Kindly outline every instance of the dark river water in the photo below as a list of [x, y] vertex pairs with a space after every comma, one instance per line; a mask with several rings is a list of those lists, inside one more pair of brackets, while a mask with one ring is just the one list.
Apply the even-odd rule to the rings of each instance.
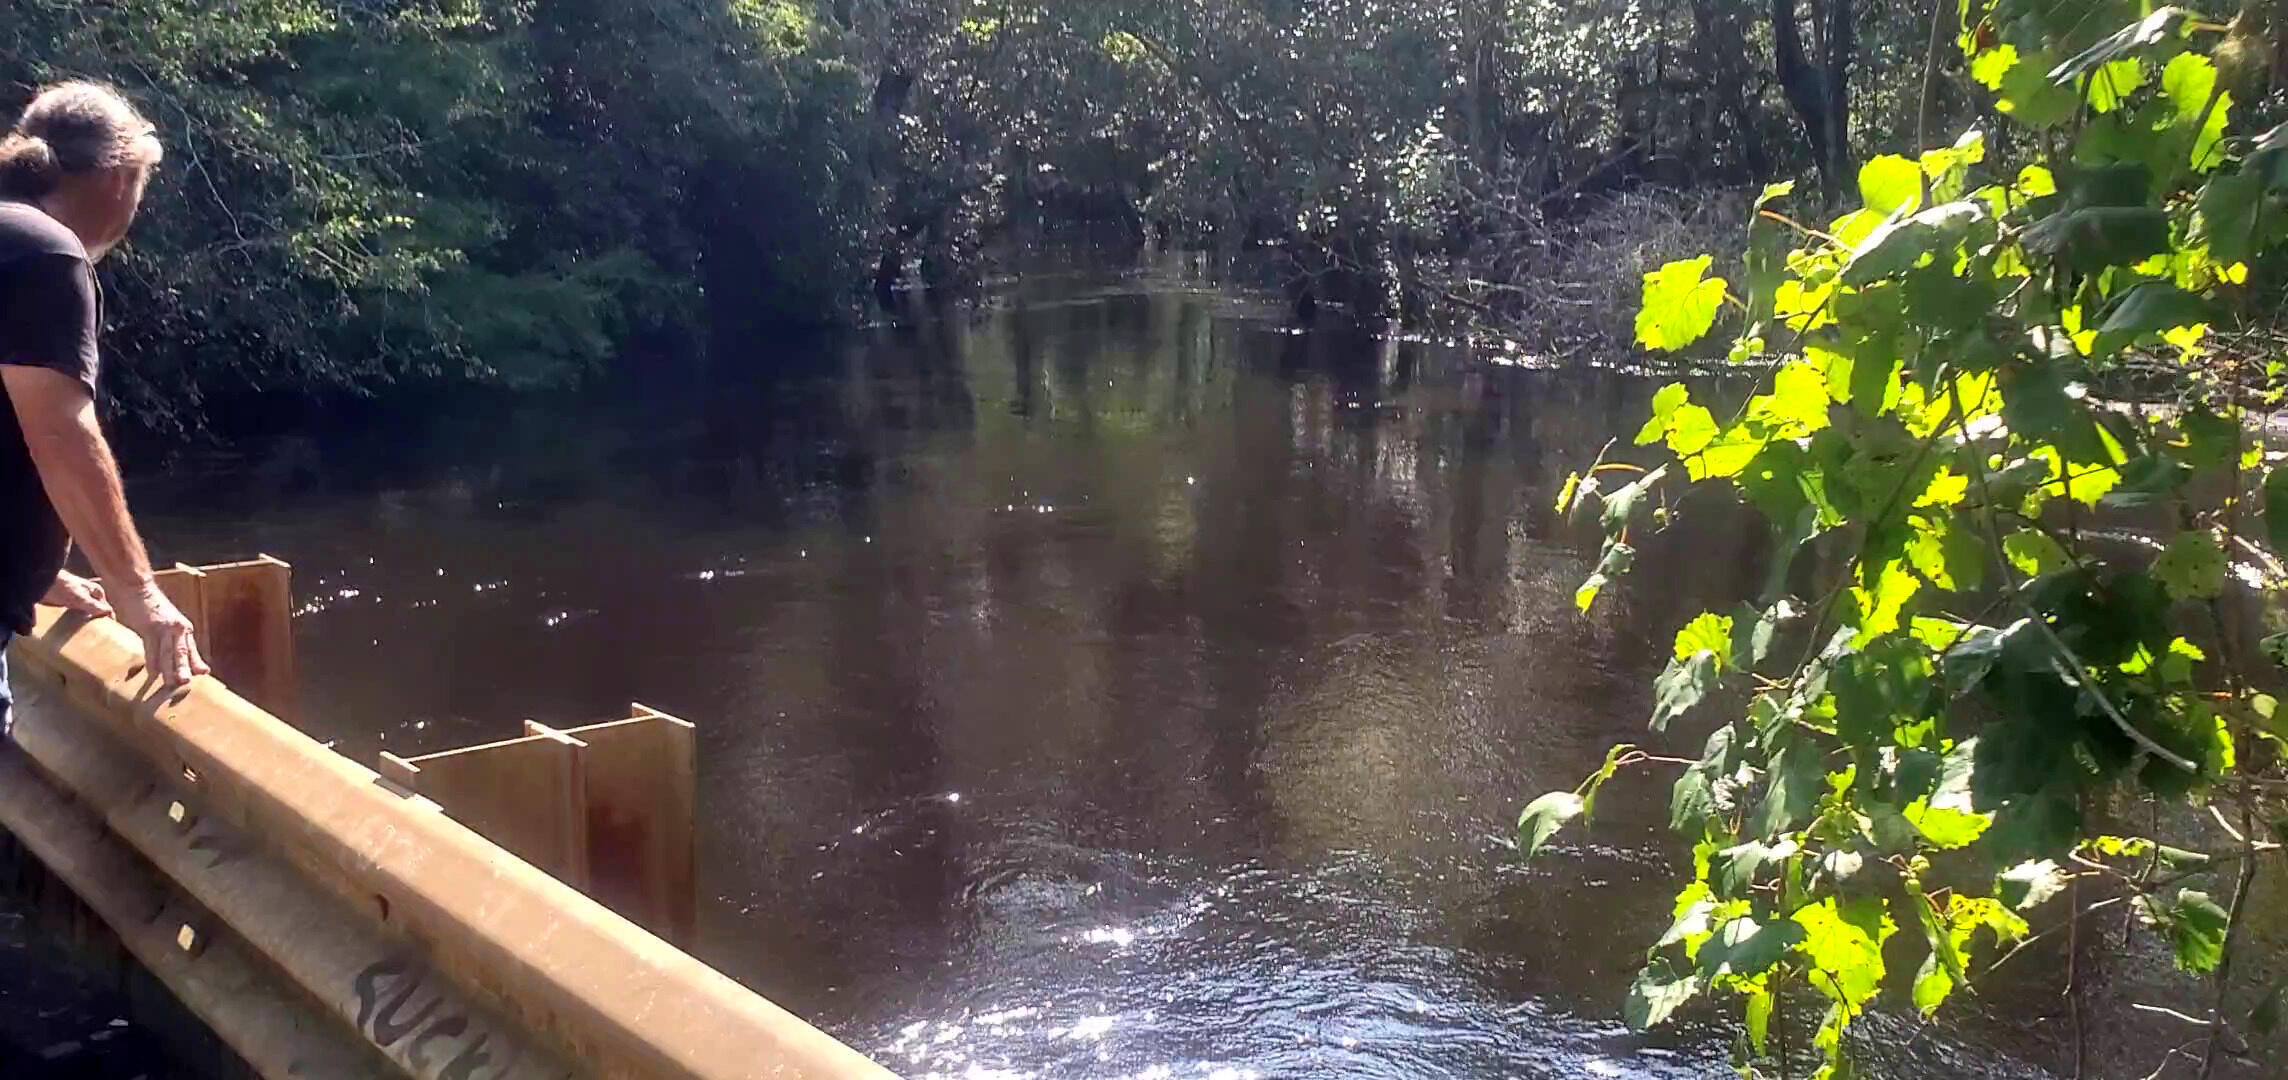
[[[1713, 503], [1641, 545], [1640, 572], [1586, 619], [1571, 608], [1594, 540], [1550, 509], [1560, 479], [1640, 420], [1654, 382], [1608, 371], [1506, 368], [1433, 343], [1289, 328], [1268, 301], [1213, 287], [1181, 259], [1145, 271], [1043, 274], [1006, 285], [983, 312], [877, 330], [834, 345], [757, 343], [738, 377], [664, 376], [605, 403], [533, 405], [284, 440], [137, 480], [133, 494], [162, 557], [196, 562], [270, 552], [296, 565], [301, 675], [310, 730], [360, 761], [508, 736], [524, 716], [564, 725], [607, 717], [638, 699], [700, 725], [702, 957], [912, 1078], [1095, 1080], [1728, 1076], [1729, 1031], [1702, 1014], [1652, 1036], [1628, 1032], [1617, 1009], [1641, 951], [1669, 920], [1664, 777], [1616, 783], [1595, 829], [1526, 867], [1509, 839], [1522, 803], [1593, 770], [1611, 740], [1642, 736], [1651, 680], [1685, 618], [1742, 597], [1762, 576], [1759, 532]], [[2062, 1023], [2055, 953], [2022, 961], [2022, 986], [1941, 1024], [1870, 1020], [1879, 1076], [2050, 1076]], [[2149, 1069], [2173, 1035], [2093, 1001], [2092, 1053]], [[2163, 986], [2146, 956], [2084, 962]]]

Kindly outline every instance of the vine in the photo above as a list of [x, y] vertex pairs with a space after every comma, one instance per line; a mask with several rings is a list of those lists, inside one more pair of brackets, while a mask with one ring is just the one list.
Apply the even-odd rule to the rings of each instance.
[[[2249, 136], [2234, 129], [2236, 72], [2219, 68], [2263, 28], [2119, 0], [1963, 0], [1958, 29], [1969, 72], [2036, 153], [2023, 163], [1994, 161], [1980, 132], [1912, 158], [1885, 155], [1859, 171], [1860, 208], [1816, 228], [1781, 211], [1793, 185], [1772, 185], [1755, 204], [1741, 281], [1710, 276], [1709, 256], [1646, 275], [1638, 341], [1671, 352], [1701, 342], [1728, 308], [1741, 316], [1730, 361], [1765, 365], [1754, 394], [1725, 417], [1681, 382], [1661, 388], [1635, 444], [1666, 452], [1647, 466], [1599, 460], [1564, 485], [1561, 513], [1599, 506], [1607, 542], [1577, 601], [1584, 613], [1633, 560], [1632, 529], [1665, 523], [1681, 489], [1724, 488], [1759, 509], [1774, 533], [1773, 571], [1757, 602], [1690, 620], [1655, 686], [1654, 729], [1713, 720], [1701, 753], [1672, 784], [1671, 826], [1693, 844], [1692, 875], [1627, 998], [1629, 1022], [1651, 1027], [1705, 994], [1735, 1001], [1744, 1020], [1737, 1059], [1746, 1076], [1770, 1063], [1782, 986], [1825, 1005], [1813, 1042], [1827, 1078], [1851, 1075], [1844, 1035], [1888, 987], [1926, 1016], [2037, 939], [2074, 930], [2089, 912], [2127, 906], [2187, 971], [2214, 974], [2219, 993], [2200, 1040], [2201, 1071], [2275, 1021], [2283, 990], [2228, 1010], [2229, 957], [2260, 859], [2279, 849], [2280, 786], [2269, 781], [2288, 729], [2276, 699], [2251, 682], [2263, 659], [2288, 663], [2288, 634], [2266, 638], [2253, 657], [2233, 628], [2254, 595], [2277, 627], [2288, 543], [2288, 465], [2267, 468], [2262, 421], [2288, 391], [2288, 365], [2226, 348], [2220, 334], [2257, 258], [2288, 240], [2288, 127]], [[1622, 745], [1578, 788], [1537, 798], [1519, 820], [1529, 858], [1568, 823], [1592, 817], [1599, 789], [1620, 771], [1670, 762]], [[2183, 806], [2189, 839], [2125, 834], [2120, 809], [2138, 799]], [[1886, 943], [1901, 930], [1921, 939], [1919, 967], [1890, 971]], [[2150, 542], [2103, 521], [2166, 522]]]

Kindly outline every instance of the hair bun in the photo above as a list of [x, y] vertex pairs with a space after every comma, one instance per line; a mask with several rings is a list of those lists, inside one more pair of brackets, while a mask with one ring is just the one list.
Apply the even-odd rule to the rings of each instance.
[[14, 131], [0, 140], [0, 195], [24, 198], [37, 198], [46, 194], [61, 177], [61, 164], [52, 146], [44, 137]]

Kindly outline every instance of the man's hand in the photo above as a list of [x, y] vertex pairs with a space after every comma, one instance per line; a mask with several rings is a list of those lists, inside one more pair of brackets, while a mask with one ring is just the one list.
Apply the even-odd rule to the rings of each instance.
[[93, 580], [81, 578], [67, 571], [61, 573], [42, 599], [41, 603], [100, 618], [115, 614], [101, 583]]
[[195, 676], [209, 674], [210, 668], [198, 652], [193, 626], [154, 583], [147, 583], [120, 596], [115, 602], [119, 621], [139, 634], [144, 642], [147, 670], [155, 674], [170, 688], [187, 683]]

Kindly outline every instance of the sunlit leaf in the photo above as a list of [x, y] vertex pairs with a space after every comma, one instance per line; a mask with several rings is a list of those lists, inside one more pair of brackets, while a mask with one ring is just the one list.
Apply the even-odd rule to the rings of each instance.
[[1919, 801], [1908, 807], [1904, 813], [1908, 821], [1936, 848], [1946, 850], [1964, 848], [1977, 841], [1993, 823], [1993, 816], [1949, 807], [1935, 806]]
[[1733, 618], [1711, 613], [1703, 613], [1680, 630], [1675, 641], [1675, 660], [1685, 661], [1703, 653], [1709, 653], [1717, 656], [1720, 667], [1727, 663], [1732, 651]]
[[1665, 1023], [1675, 1011], [1700, 991], [1702, 984], [1697, 975], [1679, 975], [1669, 971], [1660, 962], [1656, 961], [1644, 969], [1632, 985], [1624, 1007], [1624, 1019], [1633, 1030], [1647, 1030]]
[[1874, 590], [1853, 587], [1851, 594], [1858, 613], [1858, 629], [1854, 644], [1862, 645], [1896, 630], [1901, 626], [1904, 606], [1921, 589], [1921, 581], [1906, 567], [1895, 562], [1884, 567]]
[[1728, 286], [1724, 279], [1707, 277], [1713, 257], [1703, 256], [1696, 259], [1673, 262], [1645, 275], [1642, 293], [1642, 306], [1636, 321], [1637, 341], [1645, 347], [1662, 351], [1673, 351], [1687, 347], [1706, 335], [1713, 325]]
[[2226, 557], [2215, 536], [2206, 531], [2182, 532], [2172, 540], [2153, 564], [2152, 572], [2173, 599], [2184, 600], [2213, 598], [2222, 594], [2228, 567]]
[[2019, 53], [2015, 47], [2005, 43], [1977, 54], [1971, 61], [1970, 72], [1974, 80], [1990, 90], [2002, 90], [2004, 78], [2019, 62]]
[[1583, 479], [1582, 473], [1569, 473], [1556, 500], [1555, 509], [1560, 514], [1568, 514], [1574, 506], [1575, 498], [1580, 490]]
[[1769, 987], [1760, 982], [1748, 992], [1744, 1007], [1744, 1018], [1750, 1043], [1757, 1054], [1767, 1053], [1768, 1031], [1774, 1008], [1774, 996]]
[[1689, 402], [1689, 390], [1683, 383], [1668, 383], [1656, 392], [1653, 398], [1651, 415], [1635, 439], [1636, 445], [1648, 445], [1664, 438], [1677, 411]]
[[2141, 63], [2133, 58], [2106, 63], [2090, 74], [2087, 99], [2093, 110], [2100, 114], [2113, 112], [2132, 93], [2144, 83], [2145, 73]]
[[1563, 791], [1546, 794], [1535, 800], [1523, 811], [1518, 824], [1520, 843], [1526, 857], [1530, 858], [1537, 854], [1544, 844], [1567, 823], [1582, 815], [1586, 808], [1583, 797], [1573, 792]]
[[2177, 125], [2195, 133], [2187, 162], [2195, 169], [2205, 171], [2220, 163], [2219, 145], [2229, 124], [2231, 94], [2217, 90], [2218, 78], [2214, 63], [2204, 55], [2188, 51], [2172, 59], [2163, 70], [2162, 89], [2173, 106]]
[[1881, 945], [1897, 928], [1878, 900], [1863, 909], [1857, 904], [1848, 913], [1831, 897], [1797, 911], [1792, 918], [1805, 929], [1806, 936], [1800, 948], [1812, 965], [1825, 972], [1832, 983], [1824, 988], [1854, 1009], [1874, 996], [1885, 973]]
[[1910, 212], [1919, 207], [1922, 195], [1923, 172], [1917, 163], [1896, 155], [1883, 155], [1871, 159], [1861, 168], [1858, 179], [1861, 197], [1865, 208], [1887, 216], [1902, 211]]

